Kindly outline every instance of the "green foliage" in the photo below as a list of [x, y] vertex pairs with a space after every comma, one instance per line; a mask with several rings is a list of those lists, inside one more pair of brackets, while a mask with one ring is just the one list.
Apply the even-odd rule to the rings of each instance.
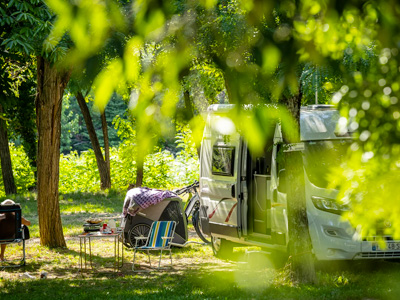
[[[144, 163], [144, 174], [143, 185], [154, 188], [170, 189], [174, 187], [179, 187], [197, 180], [199, 175], [199, 168], [197, 152], [191, 139], [190, 132], [187, 128], [182, 128], [176, 137], [179, 151], [175, 156], [167, 150], [156, 149], [153, 153], [146, 156]], [[91, 150], [83, 151], [79, 154], [75, 151], [65, 155], [61, 154], [60, 161], [60, 175], [59, 190], [61, 194], [76, 192], [99, 192], [100, 182], [94, 152]], [[114, 147], [110, 149], [111, 179], [113, 190], [125, 191], [129, 184], [135, 182], [136, 176], [136, 163], [137, 151], [140, 151], [140, 147], [138, 148], [128, 140], [124, 140], [118, 148]]]
[[35, 54], [40, 54], [42, 50], [42, 43], [45, 37], [49, 34], [52, 27], [50, 20], [51, 20], [51, 15], [43, 0], [27, 0], [25, 1], [15, 0], [9, 1], [2, 1], [0, 5], [0, 23], [2, 30], [2, 42], [1, 44], [5, 50], [11, 53], [20, 53], [28, 55]]
[[91, 192], [98, 191], [100, 184], [100, 178], [98, 173], [96, 159], [93, 150], [86, 151], [82, 151], [80, 155], [75, 151], [67, 155], [60, 154], [60, 170], [59, 191], [60, 193], [77, 192]]
[[[69, 93], [64, 96], [63, 101], [61, 135], [61, 152], [67, 154], [71, 151], [85, 151], [92, 148], [91, 142], [87, 130], [83, 117], [76, 98], [71, 94]], [[108, 104], [105, 111], [108, 127], [108, 135], [110, 147], [117, 147], [121, 141], [114, 126], [114, 118], [120, 118], [120, 116], [124, 116], [127, 108], [126, 104], [115, 94]], [[93, 124], [95, 129], [101, 146], [104, 146], [104, 140], [99, 110], [93, 105], [94, 102], [89, 100], [88, 107], [92, 117]]]
[[[199, 174], [198, 172], [199, 168], [197, 152], [191, 137], [190, 130], [186, 127], [177, 132], [176, 140], [178, 151], [175, 157], [169, 150], [158, 150], [146, 156], [144, 163], [144, 172], [143, 185], [148, 187], [163, 188], [169, 189], [173, 187], [179, 187], [192, 182], [198, 179]], [[137, 146], [130, 140], [124, 140], [120, 145], [118, 149], [112, 149], [111, 154], [111, 162], [112, 184], [116, 189], [121, 190], [126, 189], [129, 184], [135, 182], [136, 178], [136, 163], [137, 151], [141, 151], [140, 144]], [[128, 126], [123, 127], [121, 123], [128, 124], [125, 122], [121, 122], [119, 128], [120, 132], [128, 132], [122, 130], [132, 130], [132, 127]]]
[[339, 88], [342, 80], [340, 77], [338, 70], [328, 66], [321, 67], [313, 66], [309, 64], [306, 64], [301, 73], [299, 80], [301, 85], [301, 89], [303, 93], [302, 105], [308, 105], [317, 103], [321, 104], [325, 104], [329, 103], [332, 97], [333, 92]]
[[67, 154], [71, 151], [78, 150], [87, 150], [89, 147], [82, 149], [80, 146], [77, 150], [75, 145], [74, 148], [73, 138], [78, 136], [79, 146], [82, 142], [82, 132], [84, 132], [84, 124], [82, 124], [82, 119], [79, 123], [80, 117], [80, 112], [79, 107], [76, 100], [70, 94], [66, 94], [63, 98], [61, 118], [61, 136], [60, 149], [61, 153]]
[[[34, 170], [29, 163], [29, 159], [26, 154], [22, 146], [16, 146], [11, 143], [10, 146], [10, 150], [12, 162], [15, 183], [17, 188], [17, 193], [22, 193], [27, 192], [29, 188], [33, 187], [35, 184]], [[0, 197], [5, 196], [4, 185], [0, 177]]]
[[[223, 75], [220, 69], [215, 65], [210, 62], [203, 62], [198, 63], [194, 63], [190, 73], [184, 80], [184, 88], [189, 91], [195, 107], [198, 110], [195, 112], [201, 112], [205, 111], [210, 104], [217, 103], [218, 96], [225, 92], [225, 84]], [[222, 99], [218, 102], [228, 102], [227, 99]]]
[[157, 151], [147, 156], [145, 160], [144, 168], [144, 172], [143, 185], [148, 187], [157, 188], [168, 188], [174, 185], [171, 185], [172, 181], [170, 177], [170, 172], [175, 172], [172, 168], [174, 160], [173, 156], [170, 152], [165, 150], [166, 151]]
[[342, 166], [341, 170], [333, 175], [333, 182], [341, 188], [340, 198], [344, 201], [350, 202], [352, 209], [346, 216], [354, 225], [363, 224], [359, 234], [363, 236], [385, 235], [392, 234], [396, 238], [400, 238], [399, 208], [400, 192], [398, 181], [400, 170], [400, 121], [399, 101], [400, 97], [400, 74], [399, 70], [400, 62], [397, 48], [384, 48], [375, 59], [370, 59], [370, 67], [367, 72], [354, 71], [348, 78], [348, 85], [343, 85], [339, 91], [335, 94], [334, 99], [340, 103], [343, 124], [348, 126], [350, 130], [355, 132], [355, 140], [349, 151], [349, 161]]

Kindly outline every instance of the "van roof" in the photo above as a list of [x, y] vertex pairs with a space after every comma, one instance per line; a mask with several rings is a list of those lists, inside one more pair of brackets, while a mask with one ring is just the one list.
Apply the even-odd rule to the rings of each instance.
[[[321, 104], [311, 105], [301, 107], [300, 116], [300, 133], [302, 141], [319, 140], [342, 139], [351, 137], [351, 135], [348, 131], [347, 127], [341, 130], [338, 130], [338, 122], [340, 118], [340, 115], [333, 105]], [[222, 112], [227, 112], [233, 109], [236, 106], [233, 104], [214, 104], [209, 106], [207, 111], [210, 113]], [[244, 109], [251, 109], [252, 105], [248, 105]]]

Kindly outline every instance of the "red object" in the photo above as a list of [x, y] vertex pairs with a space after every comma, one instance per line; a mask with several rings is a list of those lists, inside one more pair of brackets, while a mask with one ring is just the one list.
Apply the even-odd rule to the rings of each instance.
[[103, 231], [106, 229], [107, 225], [105, 222], [103, 225]]

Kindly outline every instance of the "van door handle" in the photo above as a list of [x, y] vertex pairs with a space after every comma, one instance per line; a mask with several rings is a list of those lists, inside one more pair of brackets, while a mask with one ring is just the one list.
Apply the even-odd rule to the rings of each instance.
[[231, 194], [232, 198], [235, 198], [235, 185], [234, 183], [231, 187]]

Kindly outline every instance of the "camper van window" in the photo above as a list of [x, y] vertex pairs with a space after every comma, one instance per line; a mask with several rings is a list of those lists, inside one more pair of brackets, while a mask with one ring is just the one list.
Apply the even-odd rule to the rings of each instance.
[[319, 141], [312, 141], [305, 143], [304, 160], [304, 164], [307, 175], [311, 183], [322, 188], [327, 188], [329, 183], [328, 178], [334, 167], [340, 167], [341, 164], [346, 155], [348, 149], [351, 144], [352, 140], [337, 140]]
[[227, 176], [233, 176], [234, 170], [234, 161], [235, 149], [234, 147], [226, 146], [213, 146], [212, 165], [212, 174], [214, 175]]

